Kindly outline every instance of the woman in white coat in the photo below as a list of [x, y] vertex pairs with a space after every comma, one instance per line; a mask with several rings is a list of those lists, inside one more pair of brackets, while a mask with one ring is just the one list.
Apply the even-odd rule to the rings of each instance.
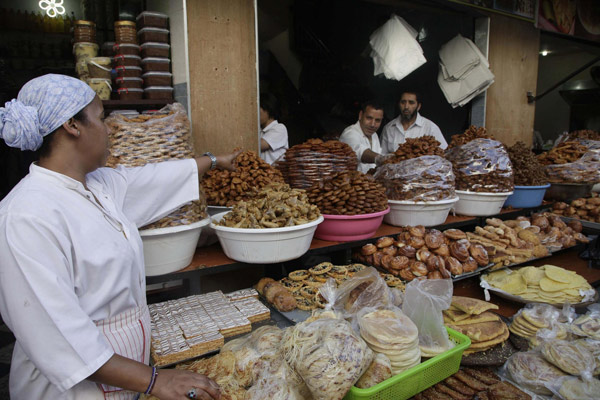
[[102, 103], [87, 84], [71, 77], [50, 74], [31, 80], [21, 90], [17, 98], [0, 108], [0, 136], [10, 146], [28, 150], [40, 150], [39, 162], [32, 164], [29, 173], [0, 203], [0, 309], [3, 319], [16, 337], [9, 381], [11, 399], [134, 399], [141, 393], [150, 393], [161, 399], [220, 398], [219, 386], [205, 376], [182, 370], [157, 370], [149, 366], [150, 326], [145, 294], [145, 278], [142, 244], [137, 228], [167, 215], [181, 206], [199, 198], [199, 179], [205, 171], [216, 166], [233, 170], [234, 154], [216, 157], [210, 155], [188, 160], [171, 161], [134, 168], [103, 168], [108, 155], [108, 133]]

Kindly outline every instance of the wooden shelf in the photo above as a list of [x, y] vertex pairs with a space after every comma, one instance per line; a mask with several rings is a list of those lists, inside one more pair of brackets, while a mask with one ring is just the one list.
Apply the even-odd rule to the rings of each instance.
[[168, 104], [171, 104], [175, 102], [175, 100], [168, 100], [146, 99], [142, 99], [138, 100], [102, 100], [103, 105], [106, 110], [125, 109], [145, 110], [154, 109], [159, 109], [163, 107]]

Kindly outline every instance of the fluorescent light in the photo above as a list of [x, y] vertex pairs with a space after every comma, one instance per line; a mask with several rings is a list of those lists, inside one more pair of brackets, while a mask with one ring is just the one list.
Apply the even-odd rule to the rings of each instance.
[[547, 56], [549, 52], [546, 50], [542, 50], [540, 54], [543, 56]]

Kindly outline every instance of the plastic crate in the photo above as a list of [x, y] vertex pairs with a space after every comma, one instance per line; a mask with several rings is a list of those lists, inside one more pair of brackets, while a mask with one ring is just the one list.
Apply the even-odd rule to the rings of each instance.
[[404, 400], [409, 398], [435, 384], [456, 373], [459, 369], [463, 351], [469, 347], [471, 342], [467, 336], [447, 327], [446, 326], [450, 339], [456, 343], [455, 347], [420, 364], [388, 379], [370, 388], [364, 389], [360, 389], [353, 386], [343, 399], [347, 400], [367, 399], [386, 400]]

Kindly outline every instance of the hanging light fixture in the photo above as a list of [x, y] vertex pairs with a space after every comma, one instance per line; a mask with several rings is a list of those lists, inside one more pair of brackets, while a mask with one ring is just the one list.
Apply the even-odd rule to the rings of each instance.
[[47, 15], [52, 18], [56, 17], [57, 15], [61, 15], [65, 14], [65, 9], [63, 6], [63, 0], [40, 0], [38, 4], [41, 9], [46, 12]]

